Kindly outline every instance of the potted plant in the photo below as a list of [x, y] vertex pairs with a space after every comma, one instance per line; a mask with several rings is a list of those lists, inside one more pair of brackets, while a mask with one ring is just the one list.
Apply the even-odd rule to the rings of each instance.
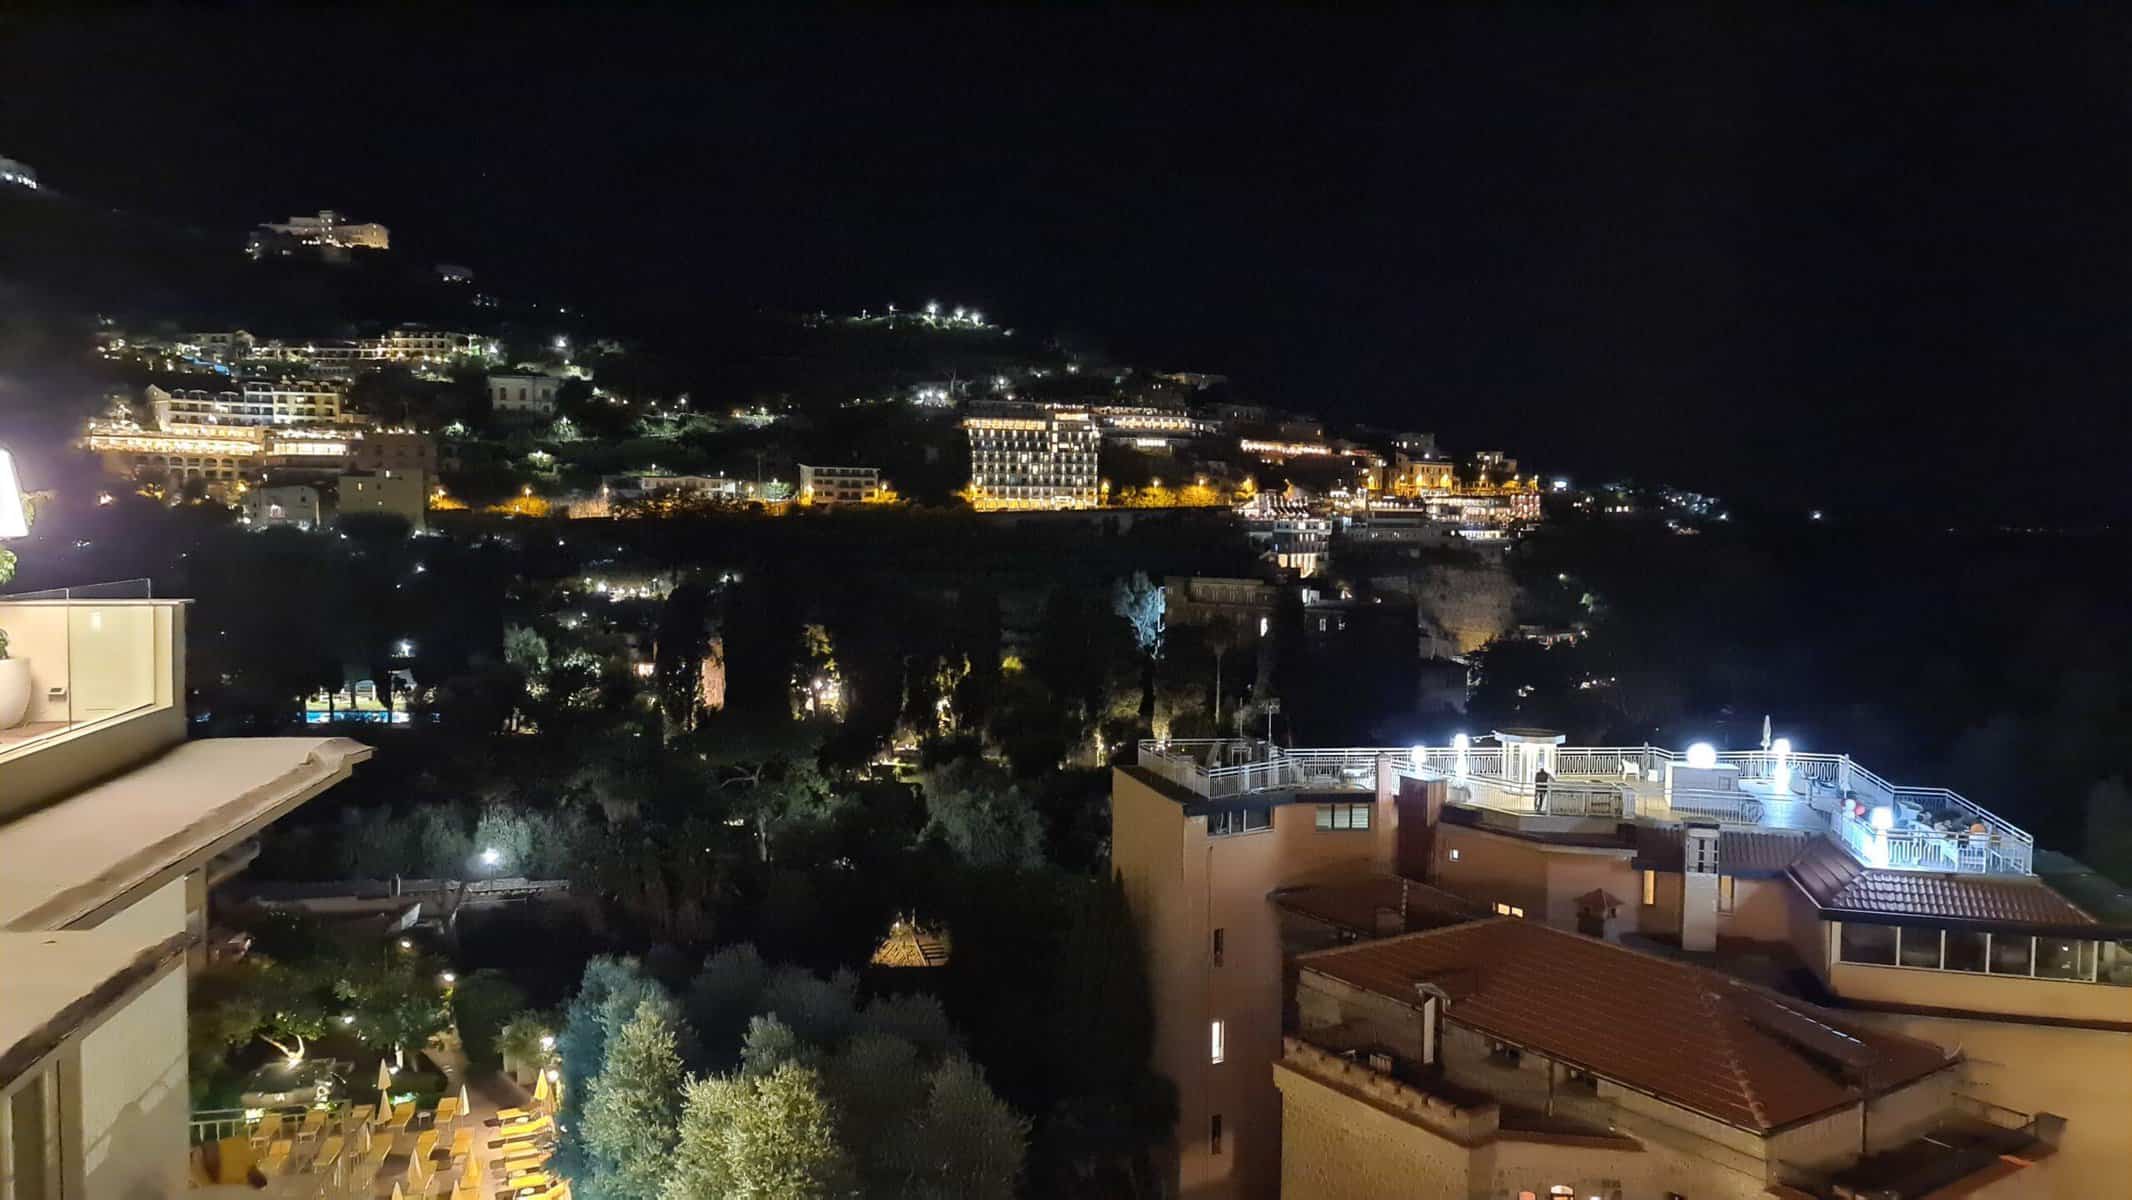
[[[9, 657], [7, 632], [0, 628], [0, 729], [8, 729], [20, 724], [26, 717], [32, 692], [29, 659]], [[15, 573], [16, 555], [11, 551], [0, 547], [0, 587], [11, 581]]]

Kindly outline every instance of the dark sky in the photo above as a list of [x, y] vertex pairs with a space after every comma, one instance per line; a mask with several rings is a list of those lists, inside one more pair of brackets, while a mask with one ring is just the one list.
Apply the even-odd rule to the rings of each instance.
[[229, 229], [325, 205], [391, 225], [400, 244], [617, 313], [751, 305], [852, 308], [940, 297], [1033, 329], [1074, 328], [1151, 365], [1231, 372], [1251, 397], [1344, 418], [1439, 430], [1455, 448], [1500, 444], [1544, 469], [1668, 479], [1733, 496], [1852, 509], [1947, 509], [2064, 520], [2125, 513], [2132, 215], [2132, 22], [2103, 10], [1774, 12], [1755, 19], [1680, 12], [1472, 11], [1405, 17], [1033, 14], [440, 13], [428, 7], [289, 15], [243, 9], [0, 16], [0, 153], [28, 160], [69, 193]]

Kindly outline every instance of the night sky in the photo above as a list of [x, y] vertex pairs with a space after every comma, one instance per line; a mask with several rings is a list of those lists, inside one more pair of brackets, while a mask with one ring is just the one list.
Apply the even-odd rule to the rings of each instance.
[[855, 308], [940, 297], [1031, 330], [1071, 329], [1148, 366], [1230, 372], [1245, 397], [1343, 419], [1438, 431], [1455, 450], [1500, 445], [1542, 469], [1666, 480], [1749, 501], [2057, 521], [2125, 515], [2132, 227], [2132, 21], [2104, 11], [1709, 14], [1524, 10], [1386, 19], [1221, 14], [611, 14], [276, 13], [240, 9], [87, 14], [54, 8], [0, 20], [0, 148], [72, 195], [228, 230], [327, 206], [387, 224], [408, 252], [474, 265], [486, 282], [548, 293], [627, 321], [739, 306]]

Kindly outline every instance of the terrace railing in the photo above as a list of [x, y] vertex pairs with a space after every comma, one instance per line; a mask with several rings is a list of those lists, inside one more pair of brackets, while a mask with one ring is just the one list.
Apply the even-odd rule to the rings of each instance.
[[[1667, 817], [1743, 825], [1827, 831], [1865, 864], [1893, 869], [2024, 875], [2033, 871], [2033, 836], [1950, 789], [1895, 785], [1847, 756], [1750, 750], [1722, 753], [1717, 761], [1736, 769], [1740, 781], [1762, 785], [1750, 790], [1669, 788]], [[1464, 786], [1468, 802], [1496, 808], [1531, 810], [1534, 782], [1505, 776], [1504, 750], [1496, 746], [1365, 747], [1287, 750], [1257, 739], [1143, 740], [1138, 747], [1139, 766], [1211, 799], [1277, 790], [1371, 790], [1381, 760], [1399, 772]], [[1559, 747], [1554, 754], [1546, 811], [1558, 815], [1635, 817], [1639, 795], [1651, 803], [1650, 782], [1668, 779], [1668, 767], [1686, 762], [1684, 755], [1649, 745], [1612, 747]], [[1875, 809], [1892, 809], [1892, 827], [1876, 829], [1871, 818]]]

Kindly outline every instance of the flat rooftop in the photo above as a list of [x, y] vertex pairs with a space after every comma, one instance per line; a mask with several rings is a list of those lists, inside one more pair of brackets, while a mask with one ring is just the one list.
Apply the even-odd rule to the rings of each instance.
[[207, 740], [183, 743], [118, 775], [0, 826], [0, 931], [31, 931], [64, 928], [136, 889], [154, 883], [180, 865], [220, 851], [346, 777], [372, 750], [345, 737], [280, 737]]

